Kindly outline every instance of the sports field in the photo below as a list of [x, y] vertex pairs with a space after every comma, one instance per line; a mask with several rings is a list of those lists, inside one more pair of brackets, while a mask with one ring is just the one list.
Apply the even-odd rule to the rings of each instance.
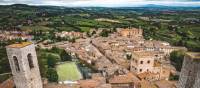
[[78, 67], [77, 69], [77, 65], [73, 62], [65, 62], [65, 63], [58, 65], [57, 65], [56, 69], [59, 77], [58, 80], [61, 81], [75, 81], [81, 79], [82, 77], [81, 72], [80, 74]]

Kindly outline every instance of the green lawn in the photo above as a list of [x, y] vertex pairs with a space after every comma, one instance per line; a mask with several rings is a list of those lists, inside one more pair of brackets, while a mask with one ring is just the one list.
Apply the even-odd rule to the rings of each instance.
[[58, 65], [57, 66], [56, 68], [59, 78], [58, 80], [61, 81], [73, 81], [81, 79], [82, 77], [81, 72], [80, 74], [78, 67], [77, 69], [77, 65], [73, 62], [66, 62], [66, 63]]

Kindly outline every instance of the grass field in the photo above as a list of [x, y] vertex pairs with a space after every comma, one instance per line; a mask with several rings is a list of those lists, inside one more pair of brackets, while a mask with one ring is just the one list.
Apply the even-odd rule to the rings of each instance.
[[73, 81], [81, 79], [82, 77], [81, 72], [80, 74], [79, 70], [74, 62], [68, 62], [64, 63], [59, 65], [58, 64], [56, 68], [59, 78], [58, 80], [61, 81]]

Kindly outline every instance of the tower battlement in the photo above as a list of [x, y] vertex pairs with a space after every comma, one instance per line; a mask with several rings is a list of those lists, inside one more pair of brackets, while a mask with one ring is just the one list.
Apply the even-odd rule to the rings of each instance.
[[6, 47], [11, 48], [21, 48], [32, 44], [32, 42], [24, 42], [20, 43], [9, 45]]

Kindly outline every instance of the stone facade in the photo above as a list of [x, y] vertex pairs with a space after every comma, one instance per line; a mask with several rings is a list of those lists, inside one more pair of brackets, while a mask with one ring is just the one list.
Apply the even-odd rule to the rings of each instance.
[[35, 49], [35, 45], [31, 43], [19, 43], [21, 44], [16, 44], [10, 45], [6, 47], [7, 51], [7, 53], [9, 61], [13, 76], [14, 81], [16, 88], [43, 88], [41, 79], [40, 74], [38, 63], [38, 62]]
[[[119, 34], [120, 36], [132, 38], [138, 37], [142, 37], [143, 31], [142, 29], [130, 28], [126, 29], [120, 29]], [[119, 30], [119, 29], [118, 28], [118, 30]]]
[[134, 52], [132, 55], [133, 59], [132, 57], [131, 63], [131, 67], [130, 65], [131, 71], [138, 73], [136, 74], [138, 74], [146, 72], [154, 72], [155, 70], [154, 64], [155, 62], [155, 56], [153, 52], [143, 51], [145, 52]]
[[182, 69], [180, 74], [179, 85], [178, 83], [178, 88], [199, 88], [200, 86], [200, 53], [187, 53], [184, 60]]

